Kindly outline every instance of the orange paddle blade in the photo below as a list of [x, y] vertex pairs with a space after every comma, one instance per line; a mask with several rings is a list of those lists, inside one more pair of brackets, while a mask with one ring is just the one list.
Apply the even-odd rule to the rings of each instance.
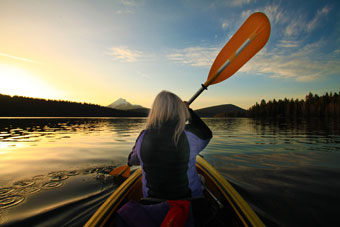
[[122, 175], [123, 178], [128, 178], [130, 175], [130, 167], [128, 167], [124, 173]]
[[123, 165], [125, 166], [121, 166], [116, 168], [109, 173], [109, 174], [114, 176], [118, 176], [122, 174], [128, 170], [129, 170], [130, 173], [130, 167], [127, 165]]
[[270, 34], [270, 23], [266, 15], [260, 12], [257, 12], [248, 17], [248, 18], [223, 48], [218, 55], [215, 60], [210, 70], [207, 80], [204, 84], [207, 87], [212, 84], [215, 84], [225, 80], [231, 76], [259, 51], [266, 43], [268, 41]]

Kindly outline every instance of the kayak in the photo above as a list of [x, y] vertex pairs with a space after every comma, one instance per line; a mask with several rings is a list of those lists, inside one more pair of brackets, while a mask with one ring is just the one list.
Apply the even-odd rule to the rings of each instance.
[[[265, 226], [261, 220], [250, 206], [224, 177], [201, 156], [197, 156], [196, 161], [196, 166], [198, 173], [204, 177], [204, 189], [205, 197], [212, 203], [216, 204], [216, 206], [223, 215], [221, 216], [229, 219], [225, 223], [231, 226]], [[118, 210], [121, 207], [130, 200], [140, 201], [142, 197], [142, 171], [139, 167], [134, 173], [121, 184], [98, 209], [85, 225], [85, 227], [106, 226], [115, 226], [115, 217]]]

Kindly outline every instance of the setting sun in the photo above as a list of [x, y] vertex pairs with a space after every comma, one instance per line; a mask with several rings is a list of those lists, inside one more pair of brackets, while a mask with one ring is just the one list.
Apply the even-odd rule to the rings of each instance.
[[5, 94], [12, 95], [19, 95], [33, 97], [57, 97], [55, 92], [53, 88], [49, 85], [45, 83], [39, 78], [29, 71], [24, 69], [19, 68], [11, 65], [4, 64], [0, 64], [0, 81], [1, 79], [0, 87], [0, 91]]

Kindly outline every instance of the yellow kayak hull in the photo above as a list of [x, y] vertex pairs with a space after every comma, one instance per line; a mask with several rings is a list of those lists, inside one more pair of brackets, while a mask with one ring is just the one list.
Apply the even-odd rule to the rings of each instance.
[[[197, 156], [196, 163], [197, 172], [205, 177], [205, 185], [207, 189], [205, 193], [207, 198], [212, 200], [216, 200], [225, 207], [233, 215], [227, 215], [228, 217], [232, 216], [232, 226], [265, 226], [261, 220], [250, 206], [223, 176], [219, 174], [217, 170], [212, 166], [203, 158], [201, 156]], [[118, 209], [129, 200], [139, 201], [142, 197], [142, 170], [139, 168], [114, 191], [109, 197], [100, 207], [88, 221], [85, 225], [85, 227], [106, 226], [115, 226], [115, 215]]]

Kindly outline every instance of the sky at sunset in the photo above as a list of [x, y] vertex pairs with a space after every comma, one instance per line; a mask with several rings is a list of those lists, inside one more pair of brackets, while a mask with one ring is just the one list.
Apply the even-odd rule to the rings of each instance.
[[310, 92], [321, 95], [327, 92], [340, 92], [340, 1], [322, 0], [284, 0], [280, 1], [240, 0], [192, 0], [176, 1], [154, 0], [107, 0], [103, 1], [73, 0], [0, 0], [0, 93], [4, 94], [92, 103], [107, 106], [119, 98], [124, 98], [132, 103], [150, 107], [155, 96], [162, 90], [169, 90], [179, 95], [183, 100], [187, 100], [200, 88], [200, 84], [205, 82], [211, 66], [217, 54], [248, 16], [257, 11], [264, 12], [271, 22], [271, 36], [265, 47], [235, 74], [231, 78], [211, 86], [193, 103], [192, 108], [198, 108], [222, 104], [234, 104], [243, 108], [248, 108], [263, 99], [302, 98]]

